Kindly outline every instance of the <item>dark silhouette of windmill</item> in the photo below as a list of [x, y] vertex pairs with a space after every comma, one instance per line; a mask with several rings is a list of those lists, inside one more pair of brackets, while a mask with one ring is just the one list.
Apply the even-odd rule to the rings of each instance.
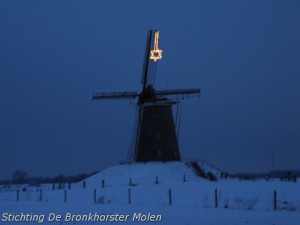
[[[137, 116], [135, 126], [133, 146], [133, 161], [137, 162], [158, 161], [176, 161], [181, 159], [178, 144], [178, 138], [176, 134], [176, 129], [173, 117], [172, 107], [180, 101], [171, 99], [172, 96], [176, 96], [182, 99], [191, 95], [200, 93], [200, 89], [188, 89], [166, 90], [158, 90], [154, 89], [154, 83], [156, 72], [157, 60], [162, 59], [162, 50], [159, 50], [158, 46], [159, 30], [149, 30], [147, 38], [145, 54], [142, 77], [142, 91], [140, 92], [133, 91], [117, 92], [110, 92], [94, 93], [92, 98], [93, 100], [116, 99], [133, 99], [138, 98], [137, 103]], [[150, 49], [153, 45], [153, 50]], [[152, 41], [154, 36], [154, 43]]]

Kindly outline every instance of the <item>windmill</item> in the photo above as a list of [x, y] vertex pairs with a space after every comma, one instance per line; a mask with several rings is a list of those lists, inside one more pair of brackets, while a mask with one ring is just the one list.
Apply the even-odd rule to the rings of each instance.
[[[176, 129], [173, 116], [172, 107], [181, 101], [171, 99], [172, 96], [177, 96], [182, 98], [192, 95], [200, 93], [200, 89], [187, 89], [165, 90], [157, 90], [154, 88], [154, 84], [156, 72], [157, 61], [162, 58], [162, 50], [158, 48], [159, 30], [149, 30], [148, 32], [146, 46], [141, 84], [142, 84], [142, 88], [141, 92], [134, 91], [114, 92], [108, 92], [94, 93], [92, 99], [94, 100], [117, 99], [137, 99], [137, 114], [136, 118], [132, 151], [133, 155], [131, 160], [135, 162], [160, 161], [177, 161], [181, 159], [178, 144], [178, 138], [176, 133]], [[152, 41], [154, 36], [154, 43]]]

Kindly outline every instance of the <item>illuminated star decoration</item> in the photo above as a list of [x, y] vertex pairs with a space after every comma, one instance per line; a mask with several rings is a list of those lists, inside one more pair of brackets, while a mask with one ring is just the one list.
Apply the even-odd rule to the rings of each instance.
[[155, 62], [160, 59], [162, 59], [162, 49], [161, 51], [158, 47], [159, 31], [158, 31], [155, 33], [154, 48], [155, 49], [151, 50], [151, 54], [150, 59], [153, 59], [154, 61]]

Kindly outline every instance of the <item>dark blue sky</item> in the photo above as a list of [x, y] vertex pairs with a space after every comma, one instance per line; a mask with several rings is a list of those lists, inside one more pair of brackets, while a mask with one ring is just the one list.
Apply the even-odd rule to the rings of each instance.
[[201, 98], [184, 101], [180, 139], [181, 154], [188, 159], [203, 158], [226, 171], [255, 172], [272, 170], [271, 155], [274, 151], [274, 169], [300, 169], [300, 1], [271, 0], [201, 1], [81, 1], [77, 0], [53, 1], [29, 1], [0, 0], [0, 178], [9, 178], [16, 169], [26, 170], [32, 176], [52, 176], [61, 173], [67, 175], [98, 170], [115, 164], [126, 157], [130, 141], [135, 108], [131, 101], [96, 102], [91, 100], [92, 92], [98, 90], [138, 90], [140, 83], [147, 29], [160, 28], [160, 47], [163, 51], [163, 60], [158, 63], [156, 82], [158, 88], [189, 88], [200, 87], [202, 91]]

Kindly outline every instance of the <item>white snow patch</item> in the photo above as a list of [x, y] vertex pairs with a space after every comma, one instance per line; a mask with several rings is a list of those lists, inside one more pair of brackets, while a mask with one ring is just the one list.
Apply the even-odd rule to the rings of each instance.
[[[82, 215], [91, 213], [106, 214], [119, 214], [130, 215], [130, 219], [134, 213], [161, 215], [163, 221], [149, 222], [143, 222], [143, 224], [202, 225], [246, 225], [250, 224], [257, 225], [298, 225], [300, 220], [300, 183], [284, 182], [277, 180], [267, 182], [263, 180], [241, 181], [230, 179], [224, 179], [214, 182], [196, 176], [189, 164], [182, 162], [158, 163], [139, 163], [115, 166], [107, 169], [78, 183], [71, 185], [71, 190], [66, 183], [61, 190], [52, 190], [52, 184], [39, 187], [27, 186], [14, 186], [10, 188], [0, 187], [0, 225], [9, 224], [29, 224], [28, 222], [3, 223], [3, 213], [11, 213], [16, 215], [22, 213], [36, 214], [48, 216], [52, 212], [64, 216], [68, 213]], [[63, 220], [58, 222], [50, 222], [46, 220], [42, 224], [101, 224], [101, 222], [89, 222], [77, 221], [67, 222]], [[277, 211], [274, 210], [274, 193], [275, 189], [277, 194]], [[120, 223], [124, 224], [141, 223], [129, 220]], [[217, 197], [218, 208], [215, 208], [215, 197]], [[20, 201], [16, 201], [18, 188]], [[106, 182], [102, 188], [102, 180]], [[38, 224], [37, 221], [30, 224]]]

